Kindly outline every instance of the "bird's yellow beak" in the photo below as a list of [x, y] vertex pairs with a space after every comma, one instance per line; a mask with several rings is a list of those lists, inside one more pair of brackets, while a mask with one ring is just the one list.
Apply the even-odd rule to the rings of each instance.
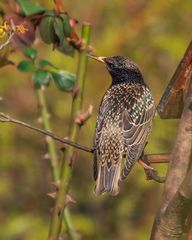
[[87, 52], [87, 56], [96, 60], [100, 62], [104, 63], [104, 61], [105, 57], [100, 57], [102, 56], [99, 57], [95, 55], [88, 53]]

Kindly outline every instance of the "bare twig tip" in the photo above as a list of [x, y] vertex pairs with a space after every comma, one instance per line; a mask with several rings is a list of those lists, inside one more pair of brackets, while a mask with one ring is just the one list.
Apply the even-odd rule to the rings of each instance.
[[0, 121], [3, 122], [11, 122], [11, 118], [7, 115], [2, 112], [0, 112]]

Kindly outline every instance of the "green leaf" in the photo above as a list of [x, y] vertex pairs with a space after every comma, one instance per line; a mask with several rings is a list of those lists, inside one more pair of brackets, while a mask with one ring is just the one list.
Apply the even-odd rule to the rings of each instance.
[[69, 22], [69, 16], [66, 14], [63, 13], [60, 15], [63, 21], [63, 25], [64, 31], [65, 36], [68, 37], [71, 35], [71, 26]]
[[45, 43], [50, 44], [54, 42], [54, 35], [55, 35], [53, 23], [54, 19], [54, 17], [49, 15], [50, 16], [46, 15], [42, 18], [42, 19], [39, 26], [40, 35], [42, 39]]
[[47, 87], [49, 86], [51, 78], [49, 77], [51, 77], [50, 73], [44, 70], [40, 69], [39, 69], [37, 70], [36, 70], [32, 77], [34, 85], [34, 88], [38, 89], [43, 85]]
[[64, 32], [64, 28], [62, 18], [58, 17], [55, 17], [54, 20], [53, 26], [54, 24], [54, 29], [55, 33], [58, 38], [59, 42], [58, 43], [59, 47], [63, 42], [65, 37]]
[[51, 72], [51, 74], [57, 87], [62, 91], [71, 91], [75, 83], [76, 79], [76, 78], [75, 74], [70, 73], [66, 71], [60, 70], [57, 71], [55, 70]]
[[44, 14], [44, 16], [55, 16], [55, 11], [53, 10], [46, 10]]
[[40, 67], [42, 68], [49, 67], [56, 68], [54, 65], [47, 60], [45, 59], [41, 59], [39, 62]]
[[34, 3], [34, 1], [26, 0], [17, 0], [17, 3], [20, 5], [21, 9], [26, 16], [29, 16], [40, 13], [46, 10], [43, 7], [37, 3]]
[[63, 53], [67, 55], [73, 56], [74, 52], [74, 47], [67, 41], [66, 37], [70, 37], [71, 27], [69, 23], [69, 19], [68, 15], [64, 14], [60, 14], [60, 16], [55, 18], [54, 21], [54, 27], [55, 33], [59, 40], [59, 44], [56, 47], [56, 49]]
[[74, 47], [65, 39], [64, 39], [61, 45], [55, 48], [58, 50], [63, 53], [67, 55], [72, 56], [74, 55]]
[[27, 47], [23, 49], [23, 53], [24, 53], [26, 57], [28, 57], [33, 60], [35, 60], [35, 59], [37, 55], [37, 50], [33, 48]]
[[35, 67], [34, 63], [32, 61], [22, 60], [18, 65], [17, 67], [19, 68], [17, 69], [23, 72], [30, 72], [34, 71]]

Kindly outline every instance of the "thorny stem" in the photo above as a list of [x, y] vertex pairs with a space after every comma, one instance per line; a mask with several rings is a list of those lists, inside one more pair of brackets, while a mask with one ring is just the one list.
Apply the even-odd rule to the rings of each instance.
[[[59, 179], [58, 161], [55, 143], [51, 137], [47, 136], [46, 140], [49, 156], [50, 163], [51, 167], [51, 172], [53, 181], [58, 181]], [[37, 90], [37, 94], [39, 105], [40, 110], [41, 114], [42, 122], [44, 126], [45, 130], [49, 131], [53, 130], [51, 128], [49, 117], [49, 113], [47, 107], [46, 101], [45, 94], [43, 89], [39, 89], [41, 90]], [[74, 229], [73, 231], [73, 226], [70, 219], [70, 213], [68, 208], [66, 208], [64, 212], [64, 216], [63, 219], [65, 223], [69, 238], [69, 239], [74, 240], [76, 239]]]
[[[60, 186], [58, 193], [57, 193], [55, 205], [53, 212], [49, 235], [49, 239], [53, 240], [57, 240], [61, 231], [61, 224], [63, 213], [65, 206], [65, 202], [67, 193], [69, 189], [70, 179], [71, 181], [72, 170], [71, 165], [74, 158], [74, 150], [70, 145], [65, 151], [65, 155], [61, 171]], [[71, 121], [71, 125], [69, 131], [69, 137], [72, 141], [76, 142], [78, 137], [79, 125], [75, 123], [75, 119], [80, 112], [82, 108], [82, 104], [84, 89], [84, 85], [86, 74], [87, 62], [87, 58], [86, 53], [89, 42], [90, 36], [90, 24], [84, 24], [82, 28], [82, 39], [84, 47], [79, 53], [79, 59], [77, 73], [77, 77], [76, 88], [79, 90], [77, 96], [74, 97], [72, 107]]]
[[[54, 141], [53, 140], [51, 137], [47, 136], [46, 139], [47, 146], [49, 155], [50, 163], [51, 167], [52, 179], [55, 181], [59, 180], [59, 176], [58, 165], [57, 155]], [[51, 131], [51, 128], [49, 118], [49, 113], [48, 113], [46, 101], [44, 91], [42, 88], [41, 90], [37, 90], [37, 94], [39, 105], [40, 110], [41, 114], [42, 122], [46, 131]]]

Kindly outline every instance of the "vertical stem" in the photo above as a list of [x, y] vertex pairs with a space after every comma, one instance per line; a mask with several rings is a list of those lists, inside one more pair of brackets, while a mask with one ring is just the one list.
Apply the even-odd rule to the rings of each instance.
[[[52, 178], [54, 181], [59, 180], [58, 162], [56, 150], [54, 141], [51, 137], [47, 136], [46, 135], [46, 139], [48, 150], [49, 155], [51, 170]], [[37, 95], [40, 109], [42, 120], [45, 130], [51, 131], [51, 128], [49, 119], [49, 115], [46, 102], [45, 95], [43, 89], [39, 90], [37, 90]]]
[[[51, 137], [47, 136], [46, 135], [46, 139], [49, 156], [51, 171], [53, 181], [55, 181], [59, 180], [59, 176], [58, 161], [55, 143], [53, 139]], [[39, 90], [37, 90], [37, 95], [40, 109], [42, 120], [45, 130], [50, 131], [52, 130], [49, 118], [49, 113], [47, 107], [45, 95], [43, 89]], [[67, 231], [69, 238], [69, 239], [73, 240], [77, 239], [74, 237], [75, 231], [73, 230], [73, 226], [71, 221], [69, 209], [67, 207], [65, 210], [63, 219], [66, 226]]]
[[[53, 212], [50, 228], [49, 236], [49, 240], [57, 240], [61, 231], [61, 225], [63, 213], [64, 212], [66, 196], [68, 192], [72, 173], [72, 167], [71, 169], [72, 162], [74, 158], [74, 149], [70, 146], [66, 148], [65, 153], [64, 159], [61, 171], [60, 186], [58, 193], [57, 193], [55, 205]], [[77, 95], [73, 98], [71, 118], [71, 124], [69, 130], [69, 139], [73, 141], [77, 140], [79, 129], [79, 125], [75, 124], [75, 119], [81, 111], [84, 91], [84, 86], [86, 74], [87, 64], [87, 58], [86, 53], [89, 42], [90, 36], [90, 24], [84, 24], [82, 28], [82, 33], [83, 49], [80, 50], [79, 54], [79, 58], [77, 70], [77, 79], [76, 83]]]
[[72, 220], [71, 219], [71, 215], [69, 209], [70, 208], [66, 206], [64, 209], [64, 222], [66, 227], [66, 231], [69, 238], [69, 240], [76, 240], [78, 239], [77, 234], [73, 226]]

